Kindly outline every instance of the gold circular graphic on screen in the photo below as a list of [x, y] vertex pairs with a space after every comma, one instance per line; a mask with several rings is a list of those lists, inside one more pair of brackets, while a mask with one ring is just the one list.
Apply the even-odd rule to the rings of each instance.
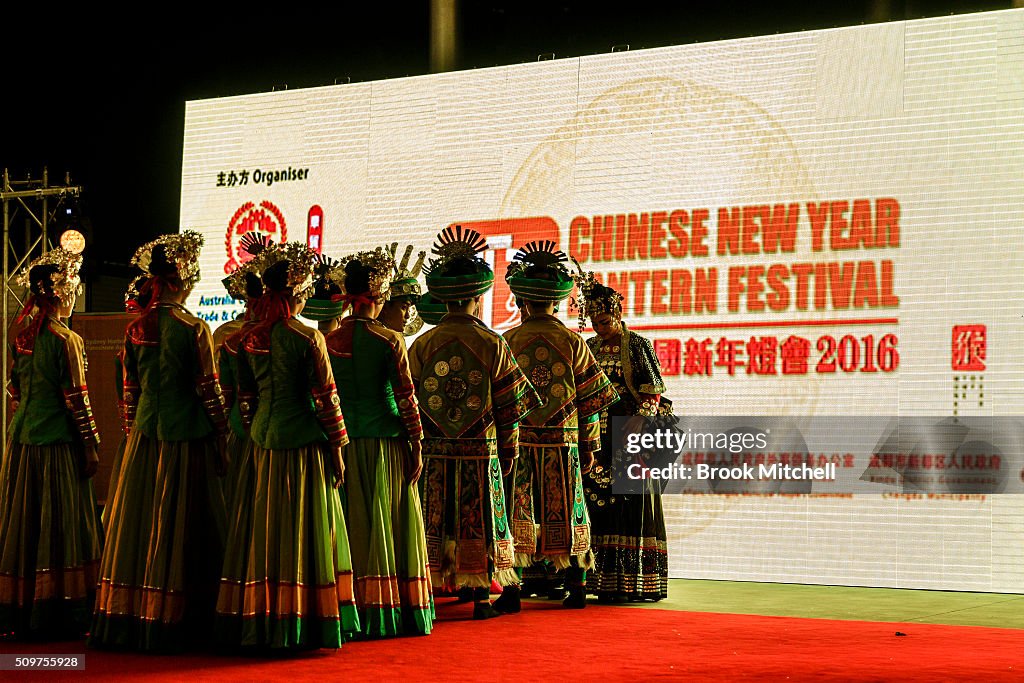
[[[606, 87], [607, 80], [566, 75], [566, 87], [576, 88], [576, 113], [525, 154], [507, 189], [498, 216], [552, 216], [565, 229], [575, 216], [587, 214], [580, 202], [602, 202], [599, 191], [583, 197], [575, 182], [575, 168], [610, 158], [637, 158], [638, 154], [665, 161], [645, 166], [648, 175], [633, 184], [627, 177], [616, 190], [615, 208], [601, 209], [609, 214], [637, 212], [651, 206], [651, 188], [672, 188], [670, 194], [655, 201], [687, 208], [708, 208], [712, 237], [716, 209], [773, 202], [821, 201], [801, 154], [784, 127], [766, 109], [748, 97], [712, 85], [675, 77], [665, 66], [663, 75], [643, 76]], [[676, 538], [691, 537], [704, 531], [733, 505], [752, 505], [752, 500], [720, 495], [667, 495], [663, 497], [666, 520]], [[827, 376], [806, 378], [799, 386], [787, 386], [788, 403], [779, 407], [779, 415], [814, 415]], [[688, 412], [715, 415], [722, 411], [722, 395], [716, 391], [704, 392]], [[835, 256], [827, 251], [811, 252], [810, 244], [800, 241], [793, 262], [823, 263]], [[684, 376], [666, 377], [668, 397], [682, 399]], [[757, 414], [760, 396], [752, 391], [746, 399], [756, 406], [730, 405], [735, 414]], [[710, 388], [735, 384], [728, 376], [706, 378]], [[701, 266], [701, 259], [687, 255], [677, 261], [680, 268]], [[622, 264], [594, 263], [595, 269], [604, 275]], [[699, 158], [705, 163], [681, 164], [668, 162], [668, 158]], [[714, 239], [706, 241], [713, 255]], [[610, 366], [621, 372], [618, 360]]]

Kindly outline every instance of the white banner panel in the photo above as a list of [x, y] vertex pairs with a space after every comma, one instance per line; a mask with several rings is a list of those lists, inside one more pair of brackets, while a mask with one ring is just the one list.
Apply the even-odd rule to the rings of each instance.
[[[676, 412], [700, 415], [1021, 415], [1024, 407], [1024, 365], [1013, 349], [1024, 336], [1024, 11], [1013, 10], [658, 49], [369, 83], [190, 102], [186, 107], [181, 223], [205, 234], [204, 278], [189, 304], [215, 327], [242, 309], [224, 293], [219, 280], [238, 263], [238, 237], [255, 228], [279, 240], [303, 240], [333, 256], [394, 241], [428, 249], [437, 231], [452, 223], [473, 227], [488, 237], [499, 282], [486, 302], [485, 321], [501, 332], [519, 319], [501, 275], [515, 250], [530, 239], [549, 238], [626, 295], [626, 321], [655, 342]], [[684, 577], [1014, 592], [1024, 592], [1024, 501], [1019, 496], [899, 495], [854, 497], [666, 496], [672, 576]]]

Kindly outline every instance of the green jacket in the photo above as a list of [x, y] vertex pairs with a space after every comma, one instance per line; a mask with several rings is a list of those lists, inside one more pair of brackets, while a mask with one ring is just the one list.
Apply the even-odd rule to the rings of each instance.
[[316, 443], [328, 442], [344, 445], [348, 440], [323, 334], [317, 330], [306, 326], [293, 318], [275, 323], [269, 332], [257, 331], [243, 338], [238, 354], [237, 398], [243, 421], [248, 427], [252, 441], [264, 449], [297, 449]]
[[343, 410], [347, 418], [349, 438], [376, 438], [406, 436], [411, 439], [422, 439], [422, 431], [418, 403], [410, 372], [407, 352], [403, 335], [388, 328], [377, 320], [349, 316], [342, 320], [339, 328], [327, 336], [326, 343]]
[[28, 327], [28, 322], [11, 330], [13, 366], [11, 374], [10, 389], [16, 408], [9, 430], [9, 436], [17, 443], [29, 445], [46, 445], [79, 441], [88, 445], [98, 445], [99, 437], [91, 409], [85, 378], [86, 360], [83, 339], [60, 321], [52, 318], [45, 321], [34, 339], [23, 347], [18, 340], [19, 333]]
[[215, 368], [212, 337], [208, 325], [179, 305], [161, 303], [151, 315], [156, 315], [158, 320], [151, 336], [127, 334], [123, 354], [125, 429], [137, 429], [150, 438], [162, 441], [184, 441], [204, 438], [216, 432], [223, 434], [227, 428], [226, 411]]
[[213, 342], [218, 364], [219, 379], [225, 399], [230, 427], [236, 436], [242, 437], [246, 436], [236, 396], [237, 392], [237, 374], [238, 356], [237, 339], [236, 335], [242, 328], [245, 322], [240, 318], [228, 322], [217, 328], [213, 333]]

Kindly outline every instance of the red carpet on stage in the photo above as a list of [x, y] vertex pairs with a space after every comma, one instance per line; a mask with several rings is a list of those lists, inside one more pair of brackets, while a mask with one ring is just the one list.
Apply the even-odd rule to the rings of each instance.
[[[730, 681], [742, 678], [803, 680], [910, 681], [951, 680], [1024, 680], [1024, 631], [978, 627], [887, 623], [703, 613], [593, 605], [582, 611], [565, 610], [556, 602], [525, 602], [523, 613], [481, 622], [469, 620], [473, 606], [444, 599], [438, 606], [439, 622], [432, 636], [351, 643], [336, 651], [281, 657], [162, 656], [86, 651], [86, 672], [3, 672], [4, 679], [194, 681], [351, 681], [451, 679], [470, 681], [590, 680], [599, 681], [682, 677]], [[7, 642], [0, 644], [0, 653], [82, 653], [82, 643], [28, 644]]]

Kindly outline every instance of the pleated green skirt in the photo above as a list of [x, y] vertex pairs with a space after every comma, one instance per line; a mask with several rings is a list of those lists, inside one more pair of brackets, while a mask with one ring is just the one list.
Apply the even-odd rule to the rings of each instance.
[[127, 439], [116, 489], [108, 495], [107, 540], [101, 562], [96, 611], [88, 644], [95, 647], [128, 648], [151, 652], [177, 651], [189, 644], [207, 644], [211, 636], [220, 569], [222, 563], [226, 521], [221, 479], [215, 475], [216, 445], [212, 439], [161, 442], [135, 431]]
[[100, 525], [91, 481], [80, 479], [79, 446], [70, 444], [39, 446], [7, 442], [7, 455], [0, 466], [0, 633], [12, 633], [24, 639], [77, 639], [88, 629], [95, 594], [96, 576], [101, 548]]
[[228, 506], [229, 516], [236, 510], [235, 497], [239, 489], [241, 482], [250, 480], [254, 477], [252, 471], [253, 465], [252, 450], [253, 444], [246, 434], [241, 436], [231, 430], [226, 439], [227, 472], [223, 482], [224, 499]]
[[323, 447], [316, 443], [305, 448], [268, 450], [255, 445], [248, 451], [252, 464], [242, 466], [230, 514], [231, 524], [217, 603], [216, 636], [218, 644], [231, 648], [289, 649], [338, 648], [360, 630], [354, 598], [349, 542], [339, 493], [331, 486], [333, 479]]
[[409, 449], [407, 441], [391, 438], [358, 438], [352, 440], [345, 450], [347, 515], [355, 584], [355, 595], [364, 637], [386, 637], [404, 634], [426, 635], [431, 632], [434, 613], [423, 520], [418, 489], [406, 481], [403, 465]]

